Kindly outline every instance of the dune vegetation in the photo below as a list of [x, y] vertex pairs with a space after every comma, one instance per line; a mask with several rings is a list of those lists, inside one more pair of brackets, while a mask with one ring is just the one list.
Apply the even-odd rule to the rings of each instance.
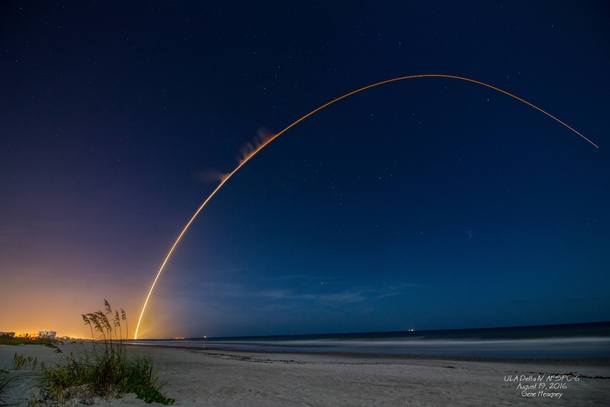
[[[82, 315], [84, 323], [90, 327], [93, 340], [90, 344], [85, 344], [84, 350], [78, 354], [63, 355], [59, 363], [41, 366], [42, 375], [40, 385], [40, 393], [31, 404], [63, 403], [73, 399], [85, 404], [92, 404], [97, 396], [105, 399], [118, 398], [127, 393], [135, 393], [137, 397], [149, 403], [156, 402], [166, 405], [173, 404], [175, 400], [162, 395], [161, 390], [164, 384], [157, 375], [157, 369], [151, 358], [128, 354], [127, 348], [122, 339], [128, 337], [127, 319], [124, 310], [113, 311], [108, 301], [104, 300], [105, 310]], [[47, 344], [58, 353], [64, 353], [62, 349], [55, 344]]]

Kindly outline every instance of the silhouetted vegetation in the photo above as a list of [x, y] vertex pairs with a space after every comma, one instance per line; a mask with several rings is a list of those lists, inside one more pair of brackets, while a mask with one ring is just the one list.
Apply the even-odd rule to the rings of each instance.
[[39, 338], [34, 339], [21, 337], [13, 338], [6, 336], [0, 336], [0, 345], [9, 345], [13, 346], [22, 345], [36, 345], [57, 344], [62, 342], [55, 339], [45, 338]]

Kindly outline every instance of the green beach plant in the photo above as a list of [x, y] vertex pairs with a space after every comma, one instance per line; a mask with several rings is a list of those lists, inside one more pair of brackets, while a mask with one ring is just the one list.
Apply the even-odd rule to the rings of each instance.
[[[123, 325], [125, 325], [125, 336], [128, 337], [127, 319], [124, 310], [113, 311], [108, 302], [104, 300], [105, 312], [101, 311], [82, 315], [85, 325], [89, 326], [93, 340], [91, 349], [79, 355], [72, 353], [63, 357], [61, 362], [52, 367], [44, 367], [41, 386], [40, 401], [62, 403], [77, 397], [81, 403], [91, 404], [96, 396], [106, 399], [118, 398], [127, 393], [133, 392], [139, 398], [149, 403], [156, 402], [167, 405], [175, 403], [173, 399], [162, 396], [161, 389], [164, 384], [158, 377], [156, 368], [150, 358], [138, 356], [128, 357], [127, 347], [123, 342]], [[60, 348], [55, 347], [56, 351], [62, 352]]]
[[23, 356], [23, 354], [19, 355], [15, 352], [13, 359], [13, 369], [18, 370], [27, 369], [31, 364], [31, 370], [35, 370], [38, 364], [38, 361], [36, 357], [29, 356], [27, 357]]

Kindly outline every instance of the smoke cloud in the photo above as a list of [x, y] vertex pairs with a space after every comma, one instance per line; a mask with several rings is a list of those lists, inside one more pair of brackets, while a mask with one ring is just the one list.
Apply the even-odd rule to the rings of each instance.
[[240, 164], [248, 159], [270, 141], [275, 134], [264, 128], [258, 128], [257, 134], [252, 142], [247, 143], [239, 149], [241, 156], [239, 160]]

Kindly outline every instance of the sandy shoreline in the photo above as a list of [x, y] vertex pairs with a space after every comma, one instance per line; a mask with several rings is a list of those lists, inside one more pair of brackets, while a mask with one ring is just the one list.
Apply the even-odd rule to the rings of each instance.
[[[167, 381], [162, 393], [177, 400], [175, 405], [206, 406], [490, 406], [539, 406], [558, 405], [581, 406], [610, 406], [610, 359], [519, 360], [453, 357], [394, 357], [383, 355], [308, 354], [238, 352], [146, 346], [129, 347], [130, 353], [148, 355], [158, 364], [160, 376]], [[30, 345], [17, 347], [0, 346], [0, 368], [12, 370], [12, 359], [15, 352], [49, 363], [58, 361], [61, 356], [48, 348]], [[35, 391], [37, 373], [25, 370], [15, 371], [9, 372], [20, 380], [1, 397], [11, 406], [27, 406], [31, 386]], [[98, 403], [105, 406], [145, 406], [144, 402], [129, 395], [119, 400]], [[61, 346], [65, 353], [82, 351], [85, 345], [67, 344]]]

